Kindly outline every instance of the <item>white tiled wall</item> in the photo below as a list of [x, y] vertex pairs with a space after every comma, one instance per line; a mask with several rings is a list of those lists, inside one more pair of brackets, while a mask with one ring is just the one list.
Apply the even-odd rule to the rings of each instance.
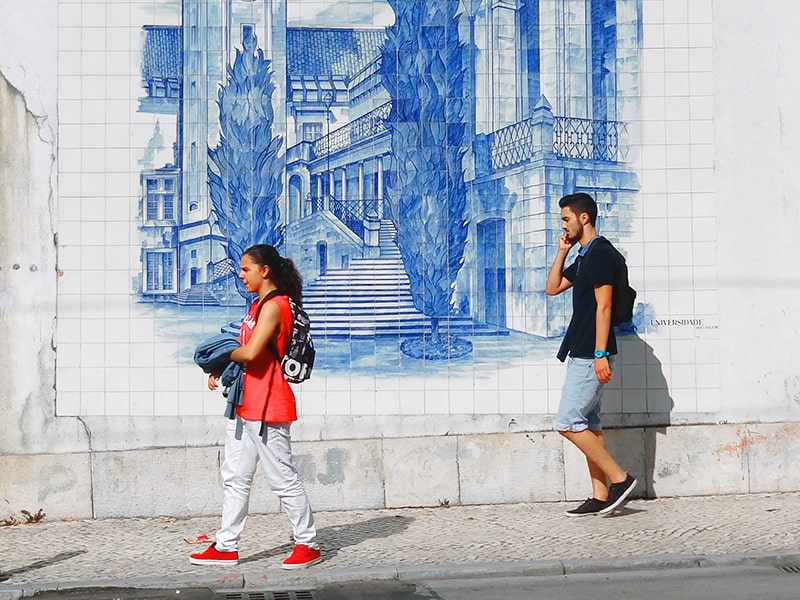
[[[58, 259], [59, 263], [57, 409], [59, 415], [218, 415], [223, 408], [219, 395], [204, 391], [204, 376], [192, 363], [182, 332], [216, 333], [222, 320], [236, 321], [242, 308], [207, 313], [200, 324], [177, 323], [152, 305], [139, 303], [131, 293], [133, 279], [140, 274], [138, 215], [140, 191], [138, 163], [158, 121], [168, 147], [176, 121], [139, 112], [142, 25], [180, 23], [180, 3], [174, 1], [58, 0]], [[702, 320], [702, 325], [664, 325], [648, 327], [635, 343], [623, 343], [621, 376], [609, 387], [604, 408], [607, 413], [642, 413], [663, 411], [665, 407], [648, 405], [649, 391], [667, 389], [674, 413], [712, 413], [720, 410], [713, 143], [712, 26], [711, 0], [642, 0], [641, 122], [632, 124], [640, 142], [633, 152], [640, 185], [630, 236], [624, 240], [632, 283], [659, 321]], [[406, 369], [396, 376], [320, 372], [298, 390], [302, 415], [347, 415], [554, 414], [559, 399], [564, 367], [553, 358], [557, 342], [550, 341], [536, 360], [528, 357], [506, 367], [482, 364], [480, 354], [447, 370]], [[287, 11], [292, 26], [302, 25], [326, 8], [331, 14], [348, 15], [346, 2], [306, 2], [290, 2]], [[352, 2], [352, 14], [381, 26], [391, 23], [391, 12], [384, 3]]]

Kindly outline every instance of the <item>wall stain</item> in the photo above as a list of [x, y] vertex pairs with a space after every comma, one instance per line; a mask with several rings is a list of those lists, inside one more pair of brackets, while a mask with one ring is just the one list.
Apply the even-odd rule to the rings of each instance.
[[784, 382], [784, 386], [787, 396], [796, 404], [800, 405], [800, 376], [795, 375], [787, 377]]
[[57, 494], [70, 491], [76, 487], [76, 479], [74, 471], [62, 466], [48, 465], [41, 469], [39, 475], [39, 481], [48, 483], [39, 490], [38, 501], [44, 503], [51, 494]]
[[317, 479], [324, 485], [343, 483], [345, 479], [344, 471], [344, 467], [347, 461], [347, 452], [341, 448], [331, 448], [324, 453], [327, 472], [318, 474]]
[[665, 478], [670, 477], [679, 473], [681, 469], [681, 465], [677, 463], [669, 463], [671, 464], [666, 464], [661, 467], [658, 472], [658, 478]]
[[315, 483], [317, 471], [313, 456], [309, 454], [292, 455], [292, 463], [295, 467], [301, 480], [305, 483]]
[[324, 485], [342, 484], [345, 480], [345, 466], [347, 462], [347, 452], [342, 448], [329, 448], [324, 455], [326, 472], [319, 472], [313, 456], [310, 454], [293, 455], [292, 462], [296, 469], [301, 480], [305, 483], [320, 483]]
[[780, 430], [770, 435], [766, 435], [759, 433], [755, 433], [738, 427], [735, 434], [741, 438], [738, 442], [726, 445], [714, 451], [714, 454], [740, 455], [747, 449], [758, 445], [767, 446], [784, 441], [784, 440], [796, 438], [800, 432], [800, 424], [788, 424], [783, 426]]

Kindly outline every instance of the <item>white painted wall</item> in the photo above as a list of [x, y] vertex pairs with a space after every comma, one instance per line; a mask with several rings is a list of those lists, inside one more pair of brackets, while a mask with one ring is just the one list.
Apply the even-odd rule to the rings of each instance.
[[800, 49], [794, 25], [800, 15], [800, 6], [788, 0], [754, 4], [745, 0], [718, 0], [714, 1], [715, 170], [717, 210], [721, 354], [720, 391], [724, 409], [721, 418], [734, 422], [750, 421], [798, 420], [800, 416], [800, 369], [797, 357], [800, 328], [800, 270], [794, 261], [800, 250], [800, 240], [793, 230], [800, 205], [800, 112], [796, 109], [800, 92], [800, 72], [793, 63]]

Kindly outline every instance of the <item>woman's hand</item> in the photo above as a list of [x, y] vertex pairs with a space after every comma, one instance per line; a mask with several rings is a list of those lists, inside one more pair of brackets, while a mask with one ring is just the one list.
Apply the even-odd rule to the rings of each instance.
[[220, 378], [212, 374], [208, 376], [208, 389], [212, 391], [216, 390], [218, 386], [218, 379]]

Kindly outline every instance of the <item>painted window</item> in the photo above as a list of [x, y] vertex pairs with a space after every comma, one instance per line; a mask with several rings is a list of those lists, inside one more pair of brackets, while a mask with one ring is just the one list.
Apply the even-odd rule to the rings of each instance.
[[145, 259], [146, 260], [147, 292], [174, 291], [174, 257], [172, 251], [160, 251], [158, 252], [147, 252]]
[[175, 220], [175, 195], [173, 192], [175, 188], [175, 181], [173, 178], [153, 179], [148, 178], [146, 186], [146, 213], [145, 218], [147, 221], [166, 220]]
[[304, 123], [303, 126], [303, 141], [313, 141], [318, 139], [322, 137], [323, 131], [323, 127], [322, 123]]

